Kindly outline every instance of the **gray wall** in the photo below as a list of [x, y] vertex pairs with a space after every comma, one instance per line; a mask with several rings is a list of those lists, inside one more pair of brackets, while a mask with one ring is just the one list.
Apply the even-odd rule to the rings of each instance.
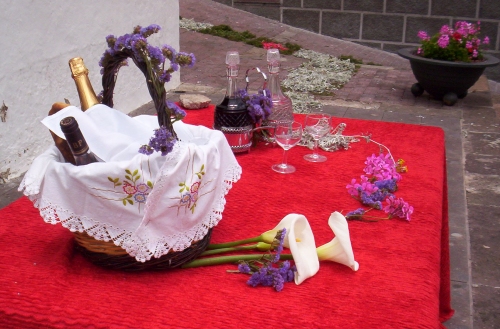
[[[395, 53], [400, 48], [417, 45], [419, 41], [417, 37], [418, 31], [423, 30], [431, 34], [438, 32], [442, 25], [453, 24], [457, 21], [464, 20], [471, 22], [481, 21], [481, 35], [490, 37], [489, 52], [500, 58], [500, 0], [215, 0], [215, 1], [263, 16], [293, 26], [321, 34], [350, 41]], [[486, 70], [488, 78], [500, 81], [500, 69], [496, 68]]]

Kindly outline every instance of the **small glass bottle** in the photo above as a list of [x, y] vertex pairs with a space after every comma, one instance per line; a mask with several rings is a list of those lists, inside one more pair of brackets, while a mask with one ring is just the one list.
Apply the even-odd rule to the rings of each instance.
[[95, 105], [100, 103], [95, 93], [90, 81], [88, 77], [88, 70], [85, 65], [81, 57], [77, 57], [69, 60], [68, 64], [72, 73], [72, 77], [75, 82], [79, 97], [82, 111], [85, 111], [89, 108]]
[[267, 60], [269, 73], [268, 80], [268, 87], [271, 94], [273, 106], [271, 115], [267, 119], [262, 125], [264, 126], [269, 125], [273, 126], [278, 123], [294, 121], [293, 116], [293, 109], [292, 102], [288, 96], [284, 95], [281, 89], [279, 73], [280, 73], [280, 54], [278, 49], [267, 49]]
[[87, 143], [81, 131], [77, 122], [74, 117], [66, 117], [60, 121], [60, 125], [61, 129], [65, 136], [66, 140], [75, 160], [75, 165], [79, 166], [84, 165], [98, 161], [94, 154], [90, 151]]
[[241, 97], [238, 96], [237, 83], [240, 59], [238, 51], [228, 51], [226, 55], [227, 73], [227, 86], [225, 96], [221, 103], [216, 106], [214, 116], [214, 129], [221, 130], [224, 134], [234, 153], [248, 151], [252, 144], [251, 137], [251, 132], [253, 127], [253, 123], [248, 111], [247, 106]]

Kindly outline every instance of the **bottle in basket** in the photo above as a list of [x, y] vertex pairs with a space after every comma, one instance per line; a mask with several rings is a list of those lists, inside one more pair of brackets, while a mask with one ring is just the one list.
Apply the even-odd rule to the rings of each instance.
[[82, 111], [85, 111], [92, 106], [100, 103], [94, 91], [88, 76], [88, 70], [85, 65], [81, 57], [77, 57], [69, 60], [69, 65], [73, 78], [75, 82], [79, 97]]
[[216, 106], [214, 116], [214, 129], [221, 130], [224, 134], [230, 146], [234, 153], [248, 151], [252, 145], [251, 134], [253, 124], [246, 105], [244, 101], [237, 94], [237, 80], [240, 60], [238, 51], [228, 51], [226, 56], [227, 72], [227, 87], [225, 96], [222, 102]]
[[60, 127], [66, 138], [66, 140], [75, 160], [75, 165], [79, 166], [84, 165], [98, 161], [93, 153], [89, 149], [88, 145], [81, 131], [77, 122], [74, 117], [67, 117], [62, 119], [60, 123]]
[[272, 126], [281, 123], [294, 121], [293, 116], [293, 111], [292, 102], [288, 96], [284, 95], [281, 89], [279, 73], [280, 75], [280, 54], [278, 49], [267, 49], [267, 61], [269, 73], [269, 80], [268, 87], [271, 93], [273, 106], [271, 115], [268, 118], [262, 125], [265, 126], [269, 125]]

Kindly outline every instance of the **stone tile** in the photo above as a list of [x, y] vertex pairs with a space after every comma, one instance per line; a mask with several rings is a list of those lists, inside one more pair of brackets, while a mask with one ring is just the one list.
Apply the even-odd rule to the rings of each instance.
[[330, 114], [335, 117], [344, 117], [347, 110], [347, 107], [338, 106], [330, 105], [326, 105], [321, 108], [322, 110], [323, 111]]
[[[482, 205], [486, 206], [491, 205], [497, 205], [499, 204], [498, 200], [500, 200], [500, 176], [496, 175], [483, 175], [472, 173], [465, 172], [465, 178], [466, 192], [468, 205]], [[471, 216], [470, 210], [468, 215]]]
[[421, 118], [417, 115], [413, 113], [402, 113], [394, 111], [385, 111], [382, 118], [383, 121], [396, 122], [401, 122], [415, 124], [420, 124], [421, 122]]
[[474, 284], [485, 285], [493, 287], [500, 287], [500, 257], [498, 257], [498, 250], [500, 250], [500, 217], [500, 207], [495, 205], [488, 206], [482, 205], [468, 204], [468, 210], [471, 251], [471, 261], [472, 279]]
[[282, 9], [282, 21], [283, 23], [314, 32], [319, 33], [319, 28], [320, 10], [302, 10], [286, 9]]
[[490, 133], [500, 132], [500, 119], [493, 108], [468, 108], [463, 110], [463, 128], [469, 132], [479, 132]]
[[466, 170], [470, 173], [478, 174], [483, 175], [495, 175], [500, 176], [500, 158], [497, 156], [476, 154], [474, 153], [468, 153], [465, 160], [466, 162], [465, 167], [466, 165]]
[[482, 286], [473, 286], [472, 292], [474, 305], [474, 313], [473, 318], [474, 328], [500, 328], [500, 307], [500, 288], [496, 287]]
[[451, 300], [452, 308], [456, 311], [451, 319], [444, 323], [444, 327], [451, 329], [472, 329], [472, 316], [470, 306], [471, 302], [470, 298], [470, 294], [469, 283], [453, 281], [451, 283]]
[[24, 175], [11, 179], [7, 179], [5, 183], [0, 183], [0, 209], [3, 208], [21, 197], [23, 193], [17, 190], [22, 180]]
[[479, 16], [481, 17], [494, 19], [498, 19], [499, 16], [500, 18], [500, 7], [497, 0], [481, 0], [479, 10]]
[[469, 153], [473, 152], [478, 155], [498, 156], [500, 152], [500, 133], [484, 133], [468, 132], [465, 140], [465, 144], [466, 152]]
[[260, 4], [235, 3], [233, 8], [235, 8], [250, 12], [257, 15], [278, 21], [281, 19], [281, 12], [279, 4]]
[[333, 37], [338, 38], [342, 38], [359, 39], [360, 35], [360, 27], [361, 15], [358, 13], [351, 13], [329, 12], [322, 12], [322, 34]]
[[427, 15], [429, 8], [429, 4], [427, 1], [415, 0], [407, 0], [403, 1], [399, 0], [387, 0], [386, 7], [386, 13], [395, 13], [414, 14]]
[[350, 108], [348, 108], [344, 116], [344, 117], [358, 119], [372, 120], [381, 121], [383, 116], [383, 111], [370, 109]]
[[301, 7], [301, 0], [283, 0], [283, 7]]
[[475, 93], [470, 93], [463, 99], [464, 105], [468, 106], [481, 107], [481, 106], [486, 107], [491, 107], [492, 105], [491, 96], [489, 92], [473, 92]]
[[368, 40], [394, 41], [399, 42], [403, 41], [404, 16], [384, 16], [382, 19], [381, 15], [373, 14], [363, 14], [363, 25], [362, 38]]
[[303, 4], [304, 8], [310, 8], [329, 9], [333, 9], [340, 10], [341, 8], [341, 4], [342, 0], [308, 0], [303, 2], [305, 3]]
[[383, 10], [383, 6], [384, 0], [344, 0], [344, 10], [362, 11], [373, 12], [382, 12]]
[[[476, 1], [464, 0], [433, 0], [431, 8], [431, 15], [445, 16], [466, 17], [476, 17]], [[438, 32], [440, 30], [435, 30], [433, 34]]]

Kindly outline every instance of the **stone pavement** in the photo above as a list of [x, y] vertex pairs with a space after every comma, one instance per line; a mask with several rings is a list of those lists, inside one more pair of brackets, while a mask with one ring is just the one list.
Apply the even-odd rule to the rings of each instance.
[[[411, 85], [416, 82], [410, 70], [408, 61], [396, 55], [341, 40], [323, 36], [289, 26], [208, 0], [180, 0], [180, 16], [200, 22], [229, 25], [234, 29], [240, 31], [248, 30], [258, 36], [266, 36], [283, 43], [288, 41], [299, 44], [304, 48], [336, 56], [349, 55], [366, 63], [373, 62], [381, 66], [362, 65], [356, 75], [334, 96], [321, 98], [324, 110], [338, 117], [343, 117], [438, 126], [445, 130], [449, 196], [451, 276], [452, 284], [452, 305], [456, 312], [454, 317], [445, 324], [449, 328], [500, 328], [500, 240], [500, 99], [500, 85], [483, 77], [469, 91], [469, 95], [452, 107], [448, 107], [426, 95], [416, 98], [410, 92]], [[237, 42], [180, 29], [180, 50], [195, 53], [198, 62], [194, 68], [181, 70], [181, 86], [169, 93], [169, 99], [176, 101], [181, 93], [196, 93], [209, 96], [214, 104], [220, 102], [224, 95], [226, 81], [224, 61], [226, 50], [239, 50], [241, 57], [242, 68], [265, 67], [265, 50]], [[21, 196], [16, 191], [20, 178], [0, 183], [0, 208]], [[287, 70], [298, 66], [304, 60], [291, 56], [285, 56], [282, 65], [282, 78], [286, 76]], [[154, 113], [154, 109], [150, 103], [130, 114]]]

